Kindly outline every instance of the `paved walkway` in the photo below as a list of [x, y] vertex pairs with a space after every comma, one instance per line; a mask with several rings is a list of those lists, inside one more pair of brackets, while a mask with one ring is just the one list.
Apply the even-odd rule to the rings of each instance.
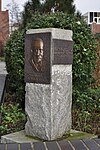
[[0, 62], [0, 105], [1, 103], [2, 102], [4, 93], [5, 83], [7, 73], [6, 68], [5, 62]]
[[46, 142], [41, 142], [31, 143], [15, 144], [17, 143], [11, 144], [0, 144], [0, 150], [100, 150], [100, 139], [86, 139], [82, 140], [76, 140], [66, 141], [62, 141]]
[[[1, 105], [4, 100], [5, 87], [6, 81], [6, 74], [7, 76], [6, 66], [5, 62], [1, 62], [0, 60], [0, 107]], [[1, 122], [1, 112], [0, 114], [0, 124]]]
[[0, 74], [7, 74], [6, 67], [6, 66], [5, 62], [0, 61]]

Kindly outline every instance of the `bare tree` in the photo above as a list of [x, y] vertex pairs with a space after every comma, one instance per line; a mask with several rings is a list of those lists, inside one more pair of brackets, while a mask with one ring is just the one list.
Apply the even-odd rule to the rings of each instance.
[[21, 15], [22, 17], [21, 13], [22, 14], [20, 10], [19, 6], [14, 0], [13, 2], [8, 4], [7, 7], [8, 11], [9, 9], [10, 23], [10, 28], [11, 32], [16, 29], [19, 28], [19, 27], [21, 23]]

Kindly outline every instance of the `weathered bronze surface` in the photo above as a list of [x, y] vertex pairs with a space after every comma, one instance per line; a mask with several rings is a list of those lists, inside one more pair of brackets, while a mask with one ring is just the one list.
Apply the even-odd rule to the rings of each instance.
[[51, 56], [51, 33], [39, 33], [37, 34], [27, 34], [25, 38], [25, 82], [33, 83], [48, 84], [49, 84], [51, 79], [50, 80], [51, 64], [50, 58]]
[[72, 64], [73, 60], [73, 41], [69, 41], [65, 40], [54, 39], [53, 42], [53, 53], [54, 57], [52, 57], [53, 59], [52, 60], [53, 64]]

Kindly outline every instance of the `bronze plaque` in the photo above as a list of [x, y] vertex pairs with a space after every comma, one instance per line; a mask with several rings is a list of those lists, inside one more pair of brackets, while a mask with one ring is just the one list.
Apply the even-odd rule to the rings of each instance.
[[51, 65], [50, 57], [51, 55], [51, 33], [38, 33], [34, 34], [27, 34], [25, 38], [25, 82], [32, 83], [49, 84], [51, 80], [50, 77], [51, 67], [50, 69]]
[[66, 64], [64, 65], [68, 64], [72, 64], [73, 60], [73, 41], [69, 41], [65, 40], [54, 39], [53, 42], [53, 53], [54, 57], [52, 57], [52, 60], [53, 64]]

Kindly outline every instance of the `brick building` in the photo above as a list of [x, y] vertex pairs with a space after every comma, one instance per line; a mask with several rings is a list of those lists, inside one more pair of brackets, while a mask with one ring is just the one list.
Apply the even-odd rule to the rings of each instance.
[[100, 87], [100, 11], [96, 12], [98, 11], [93, 11], [95, 12], [89, 12], [83, 15], [84, 19], [90, 27], [92, 32], [94, 35], [97, 41], [97, 45], [98, 43], [97, 48], [97, 52], [98, 58], [96, 64], [97, 62], [96, 70], [95, 68], [94, 74], [96, 81], [95, 85]]
[[83, 15], [84, 19], [91, 28], [92, 33], [95, 34], [100, 33], [100, 12], [98, 11], [90, 11], [92, 12], [88, 12]]
[[8, 39], [9, 37], [9, 17], [8, 10], [4, 11], [2, 11], [2, 0], [0, 0], [0, 56], [4, 55], [3, 54], [3, 49], [4, 45]]

